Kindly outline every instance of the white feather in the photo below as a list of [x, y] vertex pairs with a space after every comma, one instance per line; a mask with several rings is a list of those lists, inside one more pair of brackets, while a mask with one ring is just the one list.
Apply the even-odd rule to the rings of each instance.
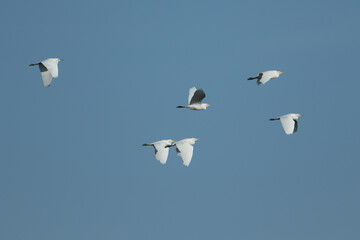
[[190, 163], [192, 159], [193, 153], [193, 144], [195, 144], [195, 141], [199, 139], [193, 138], [186, 138], [175, 143], [178, 153], [179, 154], [177, 155], [181, 157], [183, 161], [183, 165], [188, 166], [189, 166]]
[[294, 132], [295, 122], [293, 118], [292, 114], [286, 114], [288, 115], [281, 116], [280, 119], [282, 126], [286, 134], [289, 135], [293, 133]]
[[51, 71], [43, 71], [45, 72], [41, 72], [43, 83], [45, 87], [49, 87], [51, 85], [53, 77], [52, 76], [50, 72]]
[[164, 147], [171, 144], [171, 141], [167, 140], [163, 140], [153, 143], [153, 144], [157, 151], [155, 155], [156, 159], [162, 164], [165, 164], [167, 161], [169, 150], [169, 148], [166, 148]]
[[279, 76], [279, 71], [273, 70], [269, 71], [266, 71], [261, 74], [263, 74], [260, 80], [260, 83], [263, 84], [264, 84], [270, 80], [271, 79], [280, 77]]
[[191, 100], [194, 95], [194, 93], [195, 93], [197, 89], [194, 87], [192, 87], [191, 89], [190, 87], [188, 99], [188, 104], [190, 105]]
[[56, 58], [50, 58], [48, 59], [47, 59], [41, 62], [48, 70], [51, 74], [53, 78], [57, 78], [58, 76], [58, 61], [60, 61]]

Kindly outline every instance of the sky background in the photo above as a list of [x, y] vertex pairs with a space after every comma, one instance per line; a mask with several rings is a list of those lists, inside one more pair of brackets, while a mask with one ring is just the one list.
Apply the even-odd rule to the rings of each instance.
[[[317, 240], [360, 239], [360, 193], [359, 80], [360, 28], [359, 1], [315, 1], [311, 0], [297, 1], [192, 1], [53, 1], [3, 1], [0, 8], [1, 58], [0, 104], [1, 108], [0, 161], [0, 239], [22, 240], [175, 239]], [[199, 137], [191, 164], [187, 169], [172, 148], [166, 165], [162, 165], [154, 158], [154, 149], [140, 145], [170, 138], [178, 140], [189, 137]], [[59, 76], [49, 88], [44, 88], [39, 69], [28, 65], [51, 57], [64, 58], [59, 64]], [[205, 102], [214, 105], [205, 111], [192, 111], [174, 107], [186, 104], [189, 87], [204, 88], [207, 95]], [[298, 133], [286, 136], [280, 123], [267, 120], [289, 113], [302, 113]], [[286, 73], [262, 86], [245, 79], [272, 69]]]

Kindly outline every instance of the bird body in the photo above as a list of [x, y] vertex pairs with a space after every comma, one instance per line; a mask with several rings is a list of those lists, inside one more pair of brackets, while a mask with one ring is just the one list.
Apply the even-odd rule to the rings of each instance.
[[63, 60], [64, 59], [54, 58], [51, 58], [47, 59], [37, 63], [31, 64], [28, 66], [32, 66], [39, 65], [39, 67], [42, 77], [43, 82], [45, 87], [49, 87], [51, 84], [53, 78], [57, 78], [58, 76], [58, 62]]
[[155, 150], [155, 156], [158, 161], [162, 164], [165, 164], [167, 160], [169, 151], [169, 147], [173, 145], [171, 144], [176, 141], [169, 139], [167, 140], [163, 140], [159, 141], [149, 144], [143, 144], [143, 146], [153, 146]]
[[193, 146], [197, 140], [201, 140], [200, 139], [194, 138], [187, 138], [179, 141], [175, 142], [176, 150], [179, 156], [181, 157], [183, 161], [183, 165], [188, 166], [189, 166], [190, 163], [192, 159], [193, 153]]
[[202, 103], [202, 101], [206, 96], [205, 92], [201, 89], [197, 89], [194, 87], [193, 87], [189, 89], [188, 104], [187, 106], [177, 106], [177, 108], [187, 108], [193, 110], [206, 110], [208, 106], [212, 106], [211, 105], [206, 103]]
[[276, 70], [269, 70], [271, 71], [267, 71], [260, 73], [259, 73], [257, 77], [252, 77], [248, 78], [248, 80], [252, 80], [257, 79], [257, 85], [264, 84], [270, 80], [274, 78], [277, 78], [281, 75], [279, 74], [283, 74], [285, 72], [281, 72]]
[[204, 103], [199, 103], [201, 104], [196, 103], [194, 104], [192, 104], [185, 107], [192, 110], [206, 110], [208, 106], [212, 106], [211, 105]]
[[298, 119], [300, 116], [304, 116], [302, 114], [298, 114], [290, 113], [277, 118], [268, 119], [272, 121], [276, 120], [280, 120], [280, 121], [285, 132], [288, 135], [292, 134], [298, 130]]

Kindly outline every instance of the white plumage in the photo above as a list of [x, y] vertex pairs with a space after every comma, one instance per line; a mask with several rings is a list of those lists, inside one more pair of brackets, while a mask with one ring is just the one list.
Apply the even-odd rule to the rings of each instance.
[[207, 107], [212, 105], [206, 103], [202, 103], [202, 101], [206, 96], [205, 92], [201, 89], [197, 89], [194, 87], [193, 87], [189, 89], [188, 104], [187, 106], [177, 106], [177, 108], [187, 108], [193, 110], [206, 110]]
[[51, 85], [52, 81], [53, 78], [57, 78], [58, 76], [58, 62], [63, 60], [64, 59], [54, 58], [50, 58], [45, 60], [34, 64], [30, 64], [29, 66], [39, 65], [39, 68], [41, 72], [43, 83], [45, 87], [49, 87]]
[[188, 101], [188, 105], [192, 104], [191, 103], [191, 101], [194, 95], [197, 90], [196, 87], [193, 87], [189, 89]]
[[270, 80], [270, 79], [277, 78], [281, 75], [279, 74], [283, 74], [285, 72], [281, 72], [276, 70], [269, 70], [271, 71], [267, 71], [260, 73], [259, 73], [257, 77], [252, 77], [248, 78], [248, 80], [252, 80], [257, 79], [257, 85], [264, 84]]
[[192, 159], [193, 153], [193, 145], [196, 143], [194, 142], [201, 139], [193, 138], [187, 138], [176, 142], [175, 144], [176, 146], [176, 150], [179, 156], [181, 157], [183, 161], [183, 165], [188, 166], [189, 166], [190, 163]]
[[169, 147], [171, 147], [172, 142], [176, 142], [175, 141], [170, 139], [168, 140], [163, 140], [159, 141], [149, 144], [143, 144], [143, 146], [153, 146], [155, 150], [155, 156], [156, 158], [161, 164], [165, 164], [167, 161], [169, 151]]
[[285, 132], [288, 135], [292, 134], [298, 130], [298, 119], [300, 116], [304, 116], [301, 114], [296, 114], [290, 113], [277, 118], [270, 119], [271, 121], [276, 120], [280, 120], [280, 121]]

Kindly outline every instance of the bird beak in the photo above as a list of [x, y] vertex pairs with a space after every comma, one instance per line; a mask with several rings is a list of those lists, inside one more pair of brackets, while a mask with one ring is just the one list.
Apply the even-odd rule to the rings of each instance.
[[176, 142], [176, 140], [171, 140], [171, 142]]
[[195, 138], [196, 141], [199, 140], [201, 139]]
[[210, 104], [208, 104], [208, 106], [213, 106]]
[[305, 114], [299, 114], [299, 116], [303, 116]]
[[59, 59], [59, 61], [63, 61], [63, 59]]
[[284, 74], [286, 72], [279, 72], [279, 74]]

